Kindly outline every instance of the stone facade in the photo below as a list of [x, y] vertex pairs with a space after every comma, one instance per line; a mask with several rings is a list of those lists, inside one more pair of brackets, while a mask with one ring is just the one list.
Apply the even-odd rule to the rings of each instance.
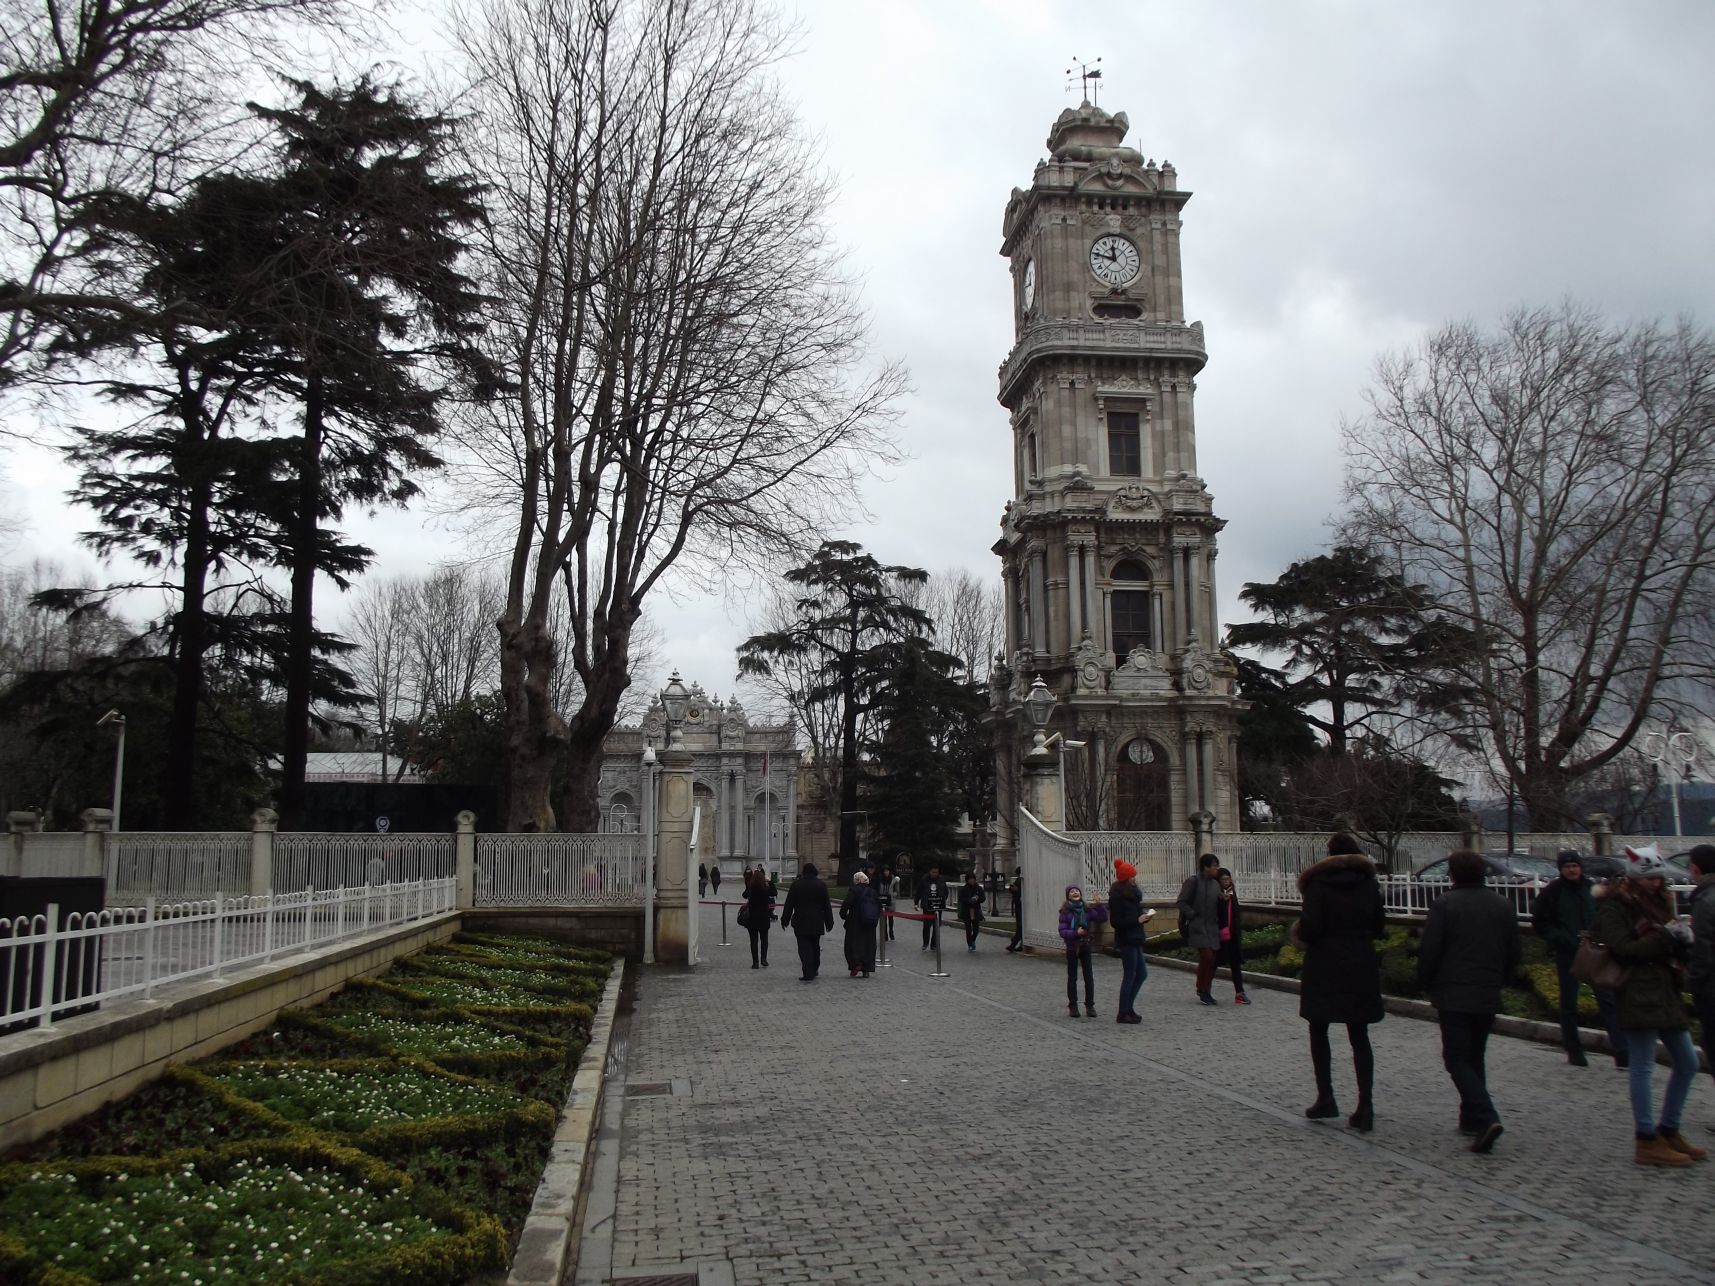
[[1016, 486], [993, 551], [1001, 558], [1006, 600], [1006, 650], [991, 676], [1002, 825], [1010, 824], [1031, 724], [1020, 702], [1038, 673], [1058, 698], [1049, 730], [1083, 746], [1064, 749], [1071, 825], [1135, 830], [1236, 829], [1236, 675], [1220, 651], [1215, 569], [1220, 520], [1197, 469], [1193, 398], [1206, 355], [1202, 325], [1185, 321], [1179, 240], [1182, 210], [1189, 198], [1170, 162], [1158, 165], [1124, 143], [1129, 120], [1087, 103], [1060, 113], [1028, 190], [1015, 189], [1005, 210], [1002, 251], [1013, 273], [1016, 340], [999, 373], [999, 400], [1010, 414]]
[[[706, 695], [700, 685], [693, 685], [683, 730], [683, 748], [692, 755], [693, 802], [702, 813], [698, 862], [719, 864], [725, 879], [764, 858], [764, 827], [769, 870], [790, 869], [798, 854], [799, 755], [791, 725], [752, 724], [736, 697], [724, 702]], [[657, 700], [637, 725], [618, 725], [606, 736], [599, 790], [604, 831], [635, 831], [639, 826], [647, 791], [641, 755], [646, 744], [660, 751], [666, 744], [667, 727], [664, 709]]]

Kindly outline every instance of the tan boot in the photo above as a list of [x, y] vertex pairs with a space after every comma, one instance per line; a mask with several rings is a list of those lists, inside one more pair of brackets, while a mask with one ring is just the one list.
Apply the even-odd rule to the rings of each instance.
[[1693, 1162], [1704, 1161], [1708, 1156], [1707, 1150], [1692, 1144], [1678, 1131], [1659, 1130], [1657, 1137], [1673, 1149]]
[[1677, 1150], [1663, 1136], [1658, 1136], [1649, 1140], [1637, 1140], [1635, 1147], [1635, 1162], [1640, 1165], [1673, 1168], [1689, 1167], [1692, 1163], [1691, 1158]]

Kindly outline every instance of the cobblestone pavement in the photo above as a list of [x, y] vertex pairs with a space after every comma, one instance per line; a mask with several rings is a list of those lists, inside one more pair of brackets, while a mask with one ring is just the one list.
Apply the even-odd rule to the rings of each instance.
[[[1153, 969], [1140, 998], [1141, 1026], [1113, 1023], [1118, 961], [1096, 961], [1098, 1020], [1067, 1018], [1060, 963], [1006, 954], [993, 936], [969, 955], [956, 928], [946, 933], [948, 979], [934, 979], [915, 925], [900, 925], [895, 966], [867, 982], [846, 977], [837, 933], [824, 940], [824, 973], [815, 984], [800, 984], [792, 939], [775, 929], [771, 968], [752, 972], [745, 945], [720, 948], [718, 916], [706, 908], [697, 970], [647, 970], [639, 983], [625, 1070], [627, 1083], [675, 1083], [677, 1093], [623, 1100], [617, 1174], [598, 1262], [580, 1263], [579, 1282], [702, 1266], [704, 1283], [1183, 1281], [1198, 1283], [1401, 1282], [1715, 1282], [1715, 1160], [1679, 1173], [1634, 1167], [1624, 1077], [1604, 1058], [1574, 1070], [1555, 1049], [1501, 1037], [1490, 1042], [1490, 1082], [1507, 1130], [1490, 1157], [1465, 1152], [1434, 1024], [1392, 1017], [1372, 1031], [1378, 1062], [1375, 1134], [1301, 1117], [1313, 1091], [1296, 996], [1257, 989], [1250, 1008], [1232, 1005], [1230, 984], [1217, 985], [1218, 1009], [1197, 1005], [1189, 974]], [[1701, 1076], [1687, 1120], [1688, 1135], [1714, 1144], [1715, 1094]], [[1338, 1084], [1342, 1109], [1354, 1107], [1349, 1064]]]

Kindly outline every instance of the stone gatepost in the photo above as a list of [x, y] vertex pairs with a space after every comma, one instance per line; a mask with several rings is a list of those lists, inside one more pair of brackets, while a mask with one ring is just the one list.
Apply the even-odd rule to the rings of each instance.
[[[1190, 815], [1188, 819], [1194, 834], [1194, 858], [1200, 858], [1203, 854], [1214, 852], [1214, 840], [1216, 819], [1213, 813], [1207, 810], [1198, 810]], [[1197, 868], [1193, 862], [1193, 872]]]
[[83, 851], [77, 869], [65, 872], [65, 875], [77, 877], [101, 877], [112, 883], [114, 873], [108, 871], [105, 856], [108, 834], [112, 831], [113, 815], [111, 809], [89, 808], [80, 814], [84, 835]]
[[474, 909], [475, 878], [476, 815], [469, 809], [460, 811], [456, 816], [455, 848], [456, 906], [461, 912]]
[[1049, 829], [1059, 832], [1065, 831], [1065, 821], [1061, 813], [1059, 759], [1053, 751], [1036, 746], [1022, 756], [1024, 779], [1024, 800], [1026, 808]]
[[1595, 855], [1602, 856], [1611, 856], [1613, 852], [1613, 818], [1606, 813], [1598, 812], [1588, 816], [1586, 821], [1591, 837], [1592, 848]]
[[273, 867], [274, 847], [279, 814], [271, 808], [263, 807], [254, 811], [252, 817], [252, 848], [249, 889], [252, 896], [262, 896], [273, 893]]
[[32, 810], [11, 811], [7, 816], [8, 839], [5, 849], [0, 851], [0, 877], [21, 877], [23, 870], [23, 848], [27, 835], [39, 832], [42, 826], [42, 818]]
[[688, 899], [691, 863], [689, 851], [693, 811], [692, 769], [693, 755], [677, 744], [659, 752], [660, 776], [657, 857], [657, 878], [654, 913], [656, 926], [655, 941], [656, 958], [659, 963], [688, 965], [690, 929]]
[[1460, 846], [1467, 850], [1479, 852], [1483, 851], [1483, 827], [1480, 819], [1474, 812], [1465, 812], [1458, 815]]

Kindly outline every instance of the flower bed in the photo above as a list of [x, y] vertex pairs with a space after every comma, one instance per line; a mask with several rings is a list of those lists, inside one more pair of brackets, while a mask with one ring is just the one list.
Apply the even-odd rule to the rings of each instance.
[[170, 1069], [161, 1081], [29, 1149], [28, 1158], [0, 1168], [0, 1280], [78, 1286], [92, 1282], [338, 1282], [351, 1286], [460, 1282], [506, 1264], [509, 1235], [520, 1229], [549, 1151], [558, 1108], [587, 1038], [592, 1011], [568, 999], [567, 986], [599, 989], [590, 952], [573, 956], [545, 940], [530, 940], [511, 954], [504, 939], [487, 936], [451, 956], [476, 984], [487, 960], [507, 981], [472, 993], [504, 1005], [458, 1005], [393, 984], [440, 976], [397, 965], [385, 979], [353, 984], [314, 1011], [284, 1011], [273, 1028], [197, 1066]]

